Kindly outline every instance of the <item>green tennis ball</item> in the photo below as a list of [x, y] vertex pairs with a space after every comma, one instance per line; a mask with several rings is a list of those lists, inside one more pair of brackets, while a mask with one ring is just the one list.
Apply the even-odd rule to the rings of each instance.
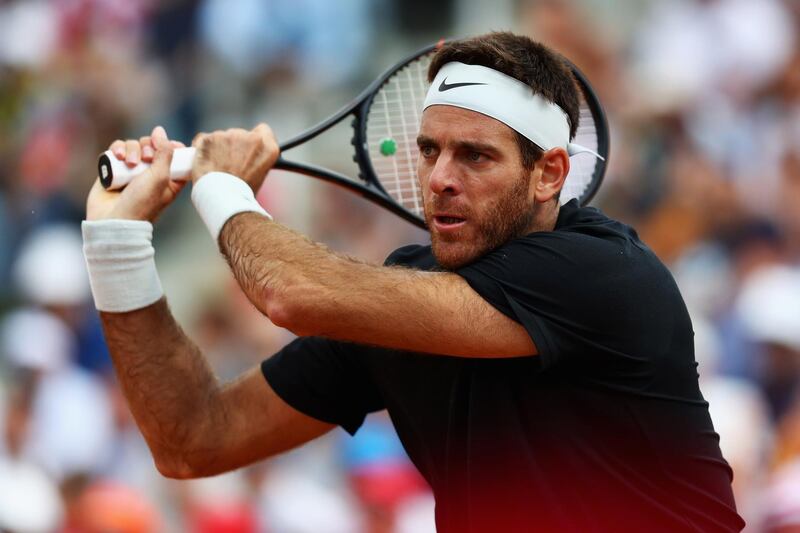
[[395, 140], [391, 138], [386, 138], [380, 141], [380, 151], [382, 155], [387, 156], [391, 156], [395, 154], [397, 150], [397, 144]]

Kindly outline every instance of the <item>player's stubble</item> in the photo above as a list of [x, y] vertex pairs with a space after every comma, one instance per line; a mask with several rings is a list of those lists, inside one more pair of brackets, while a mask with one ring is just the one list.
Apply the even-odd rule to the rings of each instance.
[[[535, 214], [535, 201], [528, 202], [528, 193], [531, 177], [530, 172], [523, 171], [517, 180], [502, 194], [489, 203], [481, 217], [477, 219], [470, 219], [474, 236], [465, 235], [463, 230], [445, 239], [435, 231], [431, 231], [432, 250], [438, 264], [446, 270], [453, 270], [465, 266], [512, 239], [526, 234], [532, 230]], [[423, 204], [426, 223], [429, 228], [433, 227], [431, 213], [445, 202], [437, 196], [433, 200], [433, 205]]]

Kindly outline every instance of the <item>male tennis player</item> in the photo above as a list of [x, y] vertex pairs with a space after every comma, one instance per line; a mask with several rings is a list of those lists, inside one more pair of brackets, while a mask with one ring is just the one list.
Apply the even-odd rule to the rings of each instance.
[[295, 332], [299, 338], [234, 382], [220, 385], [196, 345], [185, 336], [169, 312], [154, 266], [150, 224], [175, 197], [179, 188], [167, 175], [172, 148], [162, 128], [140, 141], [115, 142], [111, 149], [132, 162], [152, 159], [152, 170], [119, 192], [106, 192], [97, 184], [90, 193], [83, 231], [93, 290], [117, 372], [135, 417], [163, 474], [177, 479], [217, 474], [292, 448], [340, 426], [355, 434], [367, 413], [387, 408], [404, 446], [433, 489], [437, 503], [436, 520], [439, 531], [739, 531], [743, 526], [732, 499], [730, 469], [721, 454], [695, 370], [692, 328], [684, 303], [668, 271], [630, 228], [572, 201], [560, 207], [558, 197], [569, 168], [569, 143], [578, 125], [578, 97], [571, 73], [560, 56], [524, 37], [495, 33], [446, 45], [434, 58], [419, 138], [418, 173], [433, 245], [401, 247], [381, 267], [340, 256], [271, 220], [252, 197], [279, 154], [268, 126], [199, 135], [194, 142], [199, 154], [193, 170], [193, 201], [250, 300], [276, 324]]

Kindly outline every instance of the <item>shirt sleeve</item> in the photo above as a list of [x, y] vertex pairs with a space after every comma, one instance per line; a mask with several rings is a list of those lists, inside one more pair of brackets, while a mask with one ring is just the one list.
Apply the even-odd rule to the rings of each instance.
[[320, 337], [303, 337], [295, 340], [271, 357], [262, 362], [261, 369], [267, 381], [279, 396], [295, 409], [321, 421], [342, 426], [351, 435], [357, 431], [367, 414], [384, 408], [383, 399], [374, 386], [365, 361], [371, 348], [357, 344], [340, 342]]
[[[629, 241], [600, 239], [562, 231], [534, 233], [509, 242], [471, 264], [457, 271], [475, 291], [501, 312], [523, 325], [531, 337], [542, 360], [542, 369], [566, 360], [584, 358], [587, 364], [594, 364], [603, 359], [626, 360], [626, 369], [636, 373], [645, 353], [638, 348], [653, 343], [638, 342], [651, 333], [651, 318], [664, 298], [656, 297], [656, 293], [662, 293], [662, 280], [651, 271], [641, 249]], [[653, 310], [640, 304], [648, 301], [648, 295], [654, 295]]]

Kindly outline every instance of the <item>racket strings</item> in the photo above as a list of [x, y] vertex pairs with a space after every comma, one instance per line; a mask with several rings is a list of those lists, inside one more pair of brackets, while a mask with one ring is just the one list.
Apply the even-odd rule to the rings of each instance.
[[[413, 122], [407, 123], [405, 115], [401, 115], [401, 120], [405, 152], [406, 158], [405, 163], [410, 174], [414, 174], [415, 163], [415, 159], [411, 152], [410, 143], [410, 132], [416, 136], [419, 122], [419, 112], [416, 106], [423, 107], [416, 100], [413, 89], [414, 87], [412, 68], [406, 68], [406, 75], [404, 77], [408, 84], [409, 93], [411, 101], [409, 107], [412, 112], [412, 118]], [[411, 180], [410, 182], [414, 191], [412, 195], [414, 206], [414, 212], [419, 214], [419, 205], [421, 204], [418, 193], [416, 190], [416, 180]]]
[[[368, 150], [373, 168], [381, 185], [388, 194], [406, 209], [418, 216], [422, 217], [422, 199], [416, 172], [418, 149], [416, 142], [421, 116], [421, 112], [428, 85], [426, 75], [431, 56], [427, 55], [408, 64], [389, 79], [377, 94], [367, 116], [367, 136]], [[382, 143], [388, 142], [393, 148], [390, 153], [381, 150]]]
[[[391, 171], [386, 171], [390, 169], [383, 169], [378, 172], [378, 177], [384, 187], [388, 189], [387, 192], [389, 194], [404, 207], [406, 207], [406, 203], [403, 195], [401, 179], [402, 175], [399, 168], [397, 158], [390, 158], [381, 162], [385, 165], [385, 161], [388, 161], [391, 166]], [[391, 133], [391, 125], [393, 121], [389, 114], [390, 104], [386, 92], [381, 92], [376, 96], [380, 96], [382, 105], [377, 106], [382, 109], [385, 117], [384, 128], [389, 136]], [[376, 160], [372, 152], [376, 140], [368, 137], [368, 141], [370, 148], [370, 154], [373, 162]], [[385, 177], [391, 178], [394, 182], [393, 186], [386, 187], [387, 184], [384, 181]]]

